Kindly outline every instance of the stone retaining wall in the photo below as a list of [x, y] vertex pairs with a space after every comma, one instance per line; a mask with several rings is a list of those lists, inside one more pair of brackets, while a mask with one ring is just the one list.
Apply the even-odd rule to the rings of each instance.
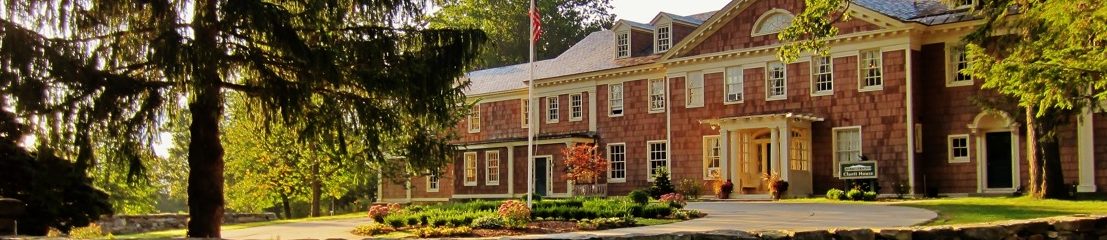
[[[188, 214], [151, 214], [149, 215], [119, 215], [111, 217], [104, 217], [96, 223], [102, 227], [105, 232], [110, 232], [113, 234], [124, 234], [171, 229], [179, 229], [186, 228], [188, 220]], [[275, 213], [228, 213], [224, 215], [223, 224], [231, 224], [270, 221], [277, 219]]]
[[875, 229], [844, 229], [797, 231], [760, 231], [748, 232], [733, 230], [702, 232], [681, 232], [661, 234], [636, 234], [617, 236], [586, 236], [581, 238], [590, 239], [609, 239], [613, 240], [632, 239], [663, 240], [692, 239], [721, 239], [800, 240], [923, 240], [939, 239], [960, 240], [1045, 240], [1049, 239], [1070, 240], [1107, 240], [1107, 215], [1100, 216], [1073, 216], [1046, 218], [1027, 220], [1016, 220], [987, 223], [928, 227], [914, 227]]

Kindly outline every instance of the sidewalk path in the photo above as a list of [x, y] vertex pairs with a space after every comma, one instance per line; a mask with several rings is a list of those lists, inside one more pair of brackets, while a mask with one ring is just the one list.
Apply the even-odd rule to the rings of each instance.
[[[539, 239], [578, 238], [586, 236], [596, 236], [674, 232], [701, 232], [717, 230], [793, 230], [862, 227], [887, 227], [908, 226], [922, 223], [937, 217], [936, 213], [928, 210], [906, 207], [865, 204], [774, 203], [765, 202], [695, 202], [689, 204], [688, 209], [697, 209], [708, 213], [707, 217], [683, 222], [661, 225], [588, 232], [519, 236], [512, 238], [521, 239]], [[369, 219], [356, 219], [334, 220], [283, 224], [225, 231], [222, 237], [230, 239], [362, 239], [348, 232], [356, 225], [369, 223]]]

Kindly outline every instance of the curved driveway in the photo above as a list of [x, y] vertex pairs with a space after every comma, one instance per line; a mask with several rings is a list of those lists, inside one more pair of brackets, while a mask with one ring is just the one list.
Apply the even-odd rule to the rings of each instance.
[[[606, 235], [645, 234], [671, 232], [701, 232], [717, 230], [794, 230], [869, 227], [873, 228], [907, 226], [919, 224], [937, 217], [935, 212], [916, 208], [868, 204], [775, 203], [768, 202], [693, 202], [686, 208], [699, 210], [709, 213], [707, 217], [676, 223], [661, 225], [587, 232], [521, 236], [515, 237], [525, 239], [578, 238], [589, 235]], [[226, 231], [223, 232], [223, 237], [230, 239], [353, 239], [360, 238], [348, 232], [356, 225], [368, 223], [368, 218], [281, 224]]]

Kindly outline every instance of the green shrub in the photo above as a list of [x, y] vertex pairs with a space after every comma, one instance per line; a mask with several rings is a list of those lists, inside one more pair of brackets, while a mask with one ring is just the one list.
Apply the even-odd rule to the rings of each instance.
[[598, 230], [615, 228], [628, 227], [634, 226], [636, 223], [633, 218], [625, 217], [619, 217], [615, 218], [599, 218], [584, 220], [578, 222], [578, 227], [582, 229], [589, 230]]
[[472, 235], [472, 228], [465, 226], [460, 227], [427, 227], [414, 229], [412, 233], [419, 237], [424, 238], [456, 237], [463, 236]]
[[393, 214], [384, 218], [384, 222], [388, 224], [390, 226], [394, 228], [399, 228], [403, 227], [406, 223], [407, 219], [405, 216], [402, 216], [397, 214]]
[[639, 189], [640, 190], [636, 190], [629, 192], [628, 196], [631, 200], [633, 202], [640, 205], [644, 205], [648, 203], [649, 201], [649, 193], [643, 190]]
[[863, 200], [864, 194], [860, 189], [853, 189], [846, 193], [846, 197], [850, 200], [857, 201]]
[[448, 219], [444, 218], [434, 218], [432, 224], [430, 225], [433, 225], [435, 227], [442, 227], [447, 225], [448, 223]]
[[83, 227], [79, 227], [70, 229], [69, 233], [69, 237], [75, 239], [94, 239], [103, 238], [106, 236], [102, 230], [101, 226], [95, 223], [92, 223], [87, 226]]
[[677, 188], [677, 192], [681, 194], [690, 199], [697, 199], [703, 194], [704, 186], [699, 182], [693, 179], [682, 179], [678, 184]]
[[877, 199], [878, 195], [876, 192], [872, 191], [868, 191], [863, 193], [863, 200], [868, 201], [874, 201]]
[[665, 204], [654, 203], [645, 206], [642, 211], [642, 215], [638, 217], [649, 218], [664, 218], [672, 214], [672, 208]]
[[362, 236], [369, 236], [386, 233], [394, 231], [393, 228], [383, 224], [377, 223], [371, 223], [369, 224], [359, 225], [354, 228], [351, 232], [352, 234]]
[[828, 190], [826, 194], [826, 198], [832, 200], [843, 200], [845, 196], [845, 192], [842, 190], [835, 188], [831, 188], [833, 189]]
[[501, 229], [505, 227], [505, 223], [502, 218], [498, 217], [482, 217], [480, 218], [474, 219], [470, 225], [474, 228], [485, 229]]
[[662, 195], [675, 192], [675, 188], [671, 182], [669, 175], [670, 173], [668, 169], [664, 167], [660, 167], [655, 170], [654, 175], [654, 180], [653, 184], [649, 189], [649, 196], [655, 199], [659, 199]]
[[416, 226], [420, 224], [420, 218], [417, 216], [407, 216], [406, 221], [406, 225], [409, 226]]

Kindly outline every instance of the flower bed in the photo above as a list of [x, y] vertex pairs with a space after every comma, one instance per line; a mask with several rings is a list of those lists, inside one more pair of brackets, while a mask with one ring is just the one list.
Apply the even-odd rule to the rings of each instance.
[[526, 206], [525, 202], [516, 200], [496, 201], [478, 201], [431, 205], [412, 205], [408, 206], [392, 205], [378, 205], [373, 207], [370, 214], [375, 223], [356, 227], [354, 234], [366, 236], [407, 237], [488, 237], [569, 232], [583, 230], [594, 230], [638, 226], [639, 219], [668, 219], [687, 220], [705, 215], [695, 210], [682, 210], [676, 201], [683, 202], [683, 196], [667, 196], [664, 202], [655, 202], [644, 204], [636, 203], [627, 198], [578, 198], [555, 200], [549, 199], [535, 202], [533, 209]]

